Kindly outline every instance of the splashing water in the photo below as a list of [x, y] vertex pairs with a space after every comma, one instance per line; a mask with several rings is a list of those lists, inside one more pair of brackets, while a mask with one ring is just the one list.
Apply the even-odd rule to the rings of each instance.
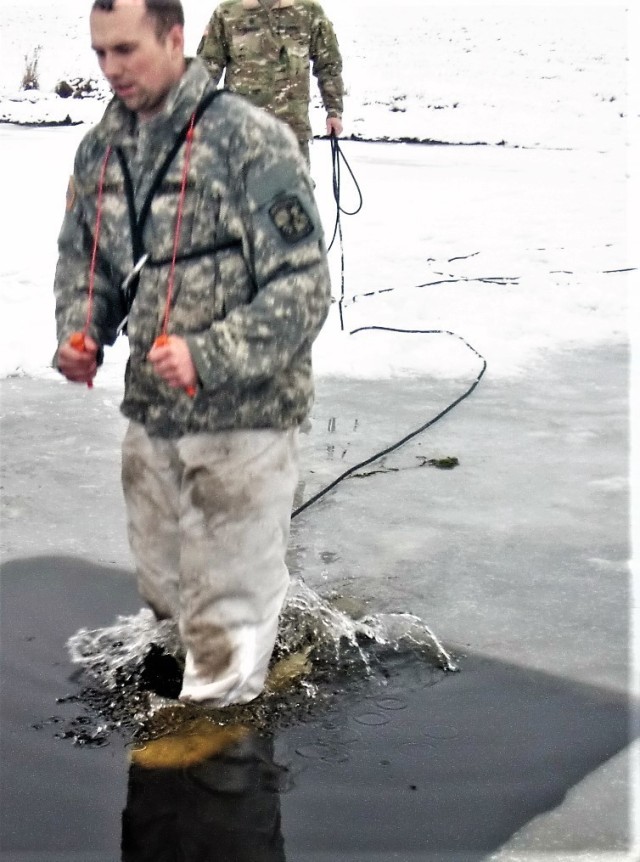
[[[265, 692], [251, 704], [214, 711], [216, 721], [221, 724], [248, 718], [265, 726], [271, 726], [289, 716], [304, 714], [321, 698], [323, 684], [361, 678], [373, 673], [382, 657], [389, 654], [418, 656], [426, 665], [445, 671], [457, 670], [455, 661], [428, 627], [416, 615], [401, 613], [379, 614], [354, 617], [340, 610], [336, 603], [322, 598], [300, 579], [293, 579], [281, 617], [280, 627]], [[79, 699], [91, 706], [112, 729], [127, 729], [137, 736], [158, 732], [157, 721], [153, 731], [148, 730], [158, 713], [173, 712], [178, 723], [193, 718], [193, 711], [202, 708], [180, 704], [176, 699], [184, 657], [175, 623], [169, 620], [157, 621], [150, 610], [142, 609], [137, 615], [118, 617], [113, 625], [95, 630], [80, 629], [67, 643], [72, 662], [80, 666], [89, 682]], [[166, 684], [173, 672], [173, 684]], [[161, 677], [165, 688], [156, 684]]]
[[375, 614], [358, 617], [351, 616], [339, 609], [336, 604], [322, 598], [299, 578], [293, 580], [281, 618], [276, 653], [290, 654], [311, 646], [316, 672], [341, 666], [347, 669], [366, 671], [370, 669], [374, 653], [381, 649], [413, 651], [423, 656], [431, 663], [445, 670], [456, 670], [455, 661], [431, 630], [417, 616], [406, 613]]

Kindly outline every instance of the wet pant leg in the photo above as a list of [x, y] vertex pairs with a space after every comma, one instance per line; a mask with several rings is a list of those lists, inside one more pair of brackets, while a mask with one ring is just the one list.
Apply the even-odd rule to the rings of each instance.
[[287, 431], [265, 429], [186, 437], [178, 443], [184, 469], [181, 503], [181, 585], [180, 633], [187, 652], [181, 700], [206, 701], [217, 706], [251, 701], [262, 691], [277, 633], [279, 616], [290, 581], [285, 561], [293, 499], [298, 474], [296, 429]]
[[130, 421], [122, 446], [122, 485], [126, 505], [129, 542], [135, 560], [139, 593], [159, 619], [171, 618], [178, 619], [180, 603], [179, 594], [179, 564], [180, 554], [179, 503], [181, 470], [174, 441], [149, 437], [141, 424]]
[[156, 611], [176, 617], [187, 656], [181, 698], [220, 706], [254, 699], [262, 690], [289, 581], [285, 558], [293, 497], [297, 479], [297, 430], [257, 430], [188, 435], [175, 441], [149, 437], [142, 427], [133, 422], [123, 444], [123, 484], [127, 506], [132, 550], [136, 558], [140, 592]]

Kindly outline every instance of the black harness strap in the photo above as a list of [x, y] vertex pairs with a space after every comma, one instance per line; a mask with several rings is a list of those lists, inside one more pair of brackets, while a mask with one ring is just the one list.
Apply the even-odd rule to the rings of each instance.
[[[144, 242], [143, 237], [144, 227], [148, 218], [153, 200], [178, 152], [185, 141], [192, 123], [191, 117], [178, 134], [172, 146], [155, 175], [148, 193], [138, 214], [136, 210], [134, 186], [124, 152], [118, 147], [115, 151], [122, 170], [130, 223], [132, 242], [132, 253], [134, 266], [144, 253]], [[217, 90], [207, 92], [196, 108], [193, 117], [194, 127], [213, 100], [223, 91]], [[139, 277], [130, 286], [130, 305], [135, 298]], [[215, 250], [214, 246], [209, 251], [195, 252], [189, 255], [185, 255], [180, 259], [186, 259]]]
[[123, 176], [130, 223], [130, 229], [132, 241], [132, 252], [134, 265], [143, 253], [143, 247], [140, 235], [138, 229], [138, 220], [135, 205], [135, 197], [133, 184], [130, 172], [123, 152], [120, 148], [116, 148], [115, 152], [120, 163]]
[[[242, 248], [242, 242], [238, 239], [217, 243], [207, 246], [198, 247], [186, 253], [177, 255], [176, 259], [176, 263], [192, 260], [220, 252]], [[173, 262], [173, 257], [167, 257], [163, 258], [149, 258], [146, 264], [146, 268], [158, 268], [169, 265]]]

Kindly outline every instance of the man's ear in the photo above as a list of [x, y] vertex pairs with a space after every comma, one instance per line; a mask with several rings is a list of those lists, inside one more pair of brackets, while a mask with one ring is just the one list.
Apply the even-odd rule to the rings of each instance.
[[167, 35], [167, 43], [170, 47], [173, 54], [179, 54], [180, 56], [184, 56], [184, 47], [185, 43], [184, 36], [184, 28], [178, 24], [174, 24], [168, 32]]

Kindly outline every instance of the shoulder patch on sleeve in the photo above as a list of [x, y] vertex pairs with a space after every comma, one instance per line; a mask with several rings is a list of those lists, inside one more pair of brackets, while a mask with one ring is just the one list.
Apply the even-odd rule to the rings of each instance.
[[258, 209], [274, 201], [277, 197], [285, 195], [296, 184], [296, 176], [292, 165], [281, 163], [261, 172], [256, 176], [252, 175], [247, 182], [247, 193]]
[[268, 211], [272, 221], [282, 237], [287, 243], [294, 244], [312, 234], [314, 230], [314, 224], [299, 198], [295, 195], [286, 195], [278, 198], [273, 202]]

